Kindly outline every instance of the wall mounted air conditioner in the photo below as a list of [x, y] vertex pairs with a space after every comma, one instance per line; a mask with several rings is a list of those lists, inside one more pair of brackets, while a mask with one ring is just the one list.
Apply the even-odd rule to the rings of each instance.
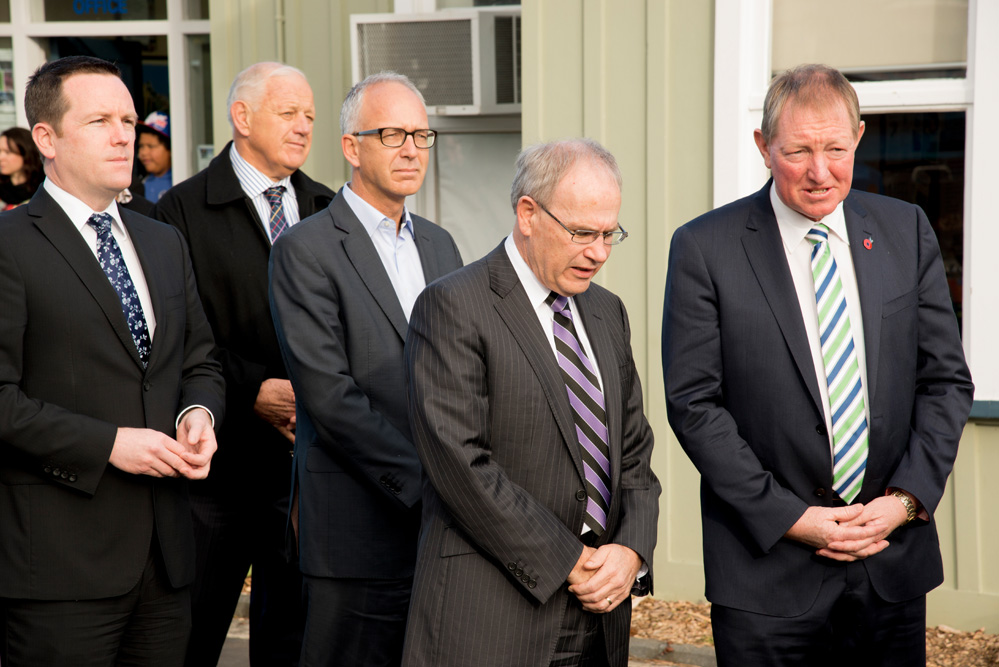
[[421, 14], [360, 14], [351, 16], [352, 75], [355, 83], [370, 74], [385, 70], [392, 70], [407, 75], [423, 93], [430, 115], [516, 114], [521, 112], [520, 6], [453, 9]]

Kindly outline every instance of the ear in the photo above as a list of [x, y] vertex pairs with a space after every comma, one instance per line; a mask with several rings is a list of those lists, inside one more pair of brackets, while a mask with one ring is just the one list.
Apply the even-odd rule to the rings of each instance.
[[862, 119], [859, 123], [858, 131], [854, 148], [856, 149], [864, 133], [866, 127], [865, 123]]
[[360, 145], [360, 138], [350, 134], [345, 134], [341, 136], [342, 151], [344, 156], [354, 169], [358, 169], [360, 165], [359, 151]]
[[540, 211], [538, 204], [531, 198], [525, 195], [519, 199], [516, 206], [517, 226], [522, 236], [529, 237], [532, 235], [535, 220]]
[[34, 125], [31, 134], [40, 154], [46, 159], [51, 160], [55, 158], [55, 153], [54, 140], [57, 136], [52, 126], [44, 122], [39, 122]]
[[236, 100], [230, 108], [230, 113], [233, 123], [234, 131], [238, 133], [243, 137], [249, 137], [252, 117], [252, 110], [247, 103], [241, 100]]
[[764, 140], [761, 129], [756, 129], [754, 132], [754, 140], [762, 157], [763, 157], [767, 169], [771, 169], [769, 148], [768, 143]]

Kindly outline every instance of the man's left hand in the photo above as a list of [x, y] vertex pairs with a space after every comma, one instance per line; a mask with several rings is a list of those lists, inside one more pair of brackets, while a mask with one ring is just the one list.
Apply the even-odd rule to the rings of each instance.
[[643, 562], [636, 552], [626, 546], [614, 544], [600, 546], [589, 560], [583, 565], [583, 569], [593, 571], [592, 576], [585, 583], [570, 586], [568, 590], [580, 600], [584, 610], [596, 613], [607, 613], [613, 610], [624, 600], [628, 598]]
[[194, 408], [185, 413], [178, 426], [176, 440], [185, 448], [181, 456], [193, 469], [193, 473], [186, 476], [192, 479], [204, 479], [208, 475], [211, 459], [217, 448], [217, 444], [211, 418], [208, 412], [202, 408]]
[[871, 554], [866, 553], [871, 541], [877, 542], [885, 539], [896, 529], [905, 523], [907, 516], [906, 509], [899, 499], [893, 496], [882, 496], [867, 503], [860, 514], [852, 519], [841, 524], [846, 527], [859, 526], [879, 529], [878, 533], [870, 539], [856, 542], [850, 541], [830, 542], [826, 548], [816, 552], [821, 556], [831, 557], [832, 553], [849, 554], [859, 558], [863, 558]]

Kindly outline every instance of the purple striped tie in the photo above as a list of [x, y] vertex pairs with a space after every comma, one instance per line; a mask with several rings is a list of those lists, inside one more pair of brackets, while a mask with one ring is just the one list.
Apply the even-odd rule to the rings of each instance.
[[554, 312], [554, 336], [558, 362], [565, 382], [582, 455], [587, 493], [585, 524], [598, 536], [604, 532], [611, 498], [609, 449], [604, 397], [592, 364], [582, 349], [577, 336], [567, 298], [552, 292], [546, 301]]
[[273, 243], [287, 227], [283, 204], [283, 194], [285, 190], [285, 186], [272, 186], [265, 191], [264, 194], [270, 204], [271, 212], [269, 222], [269, 226], [271, 241]]

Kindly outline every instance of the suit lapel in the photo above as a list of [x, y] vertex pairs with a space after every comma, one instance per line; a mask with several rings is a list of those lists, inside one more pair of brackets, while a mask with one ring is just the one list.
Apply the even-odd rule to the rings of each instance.
[[550, 344], [546, 338], [535, 313], [502, 244], [487, 257], [491, 287], [500, 299], [494, 305], [501, 319], [511, 332], [535, 373], [551, 408], [552, 413], [569, 451], [580, 478], [584, 478], [583, 465], [567, 395], [567, 391]]
[[742, 238], [744, 248], [753, 271], [781, 331], [790, 352], [819, 413], [823, 411], [815, 370], [798, 301], [779, 230], [769, 199], [770, 182], [754, 197], [754, 206], [747, 221], [747, 231]]
[[376, 302], [394, 327], [402, 340], [407, 337], [408, 323], [401, 305], [374, 245], [363, 226], [348, 205], [342, 195], [338, 193], [331, 206], [333, 224], [345, 233], [342, 243], [347, 257]]
[[[875, 394], [879, 356], [880, 330], [883, 304], [881, 263], [877, 261], [879, 246], [876, 242], [876, 220], [868, 216], [865, 209], [848, 197], [844, 203], [844, 213], [857, 282], [863, 321], [868, 399], [873, 402]], [[869, 251], [863, 242], [868, 239], [874, 240]]]
[[592, 295], [587, 291], [574, 298], [599, 370], [604, 397], [609, 439], [612, 491], [620, 478], [622, 443], [622, 404], [620, 371], [617, 359], [619, 355], [615, 354], [615, 348], [619, 343], [615, 341]]
[[[437, 255], [430, 237], [424, 230], [423, 220], [413, 215], [414, 239], [420, 259], [426, 284], [429, 284], [441, 275], [438, 263]], [[425, 224], [434, 224], [426, 220]]]
[[93, 253], [73, 224], [62, 209], [42, 187], [27, 205], [29, 214], [35, 225], [64, 258], [96, 301], [115, 333], [137, 365], [141, 366], [141, 362], [122, 310], [121, 301]]

